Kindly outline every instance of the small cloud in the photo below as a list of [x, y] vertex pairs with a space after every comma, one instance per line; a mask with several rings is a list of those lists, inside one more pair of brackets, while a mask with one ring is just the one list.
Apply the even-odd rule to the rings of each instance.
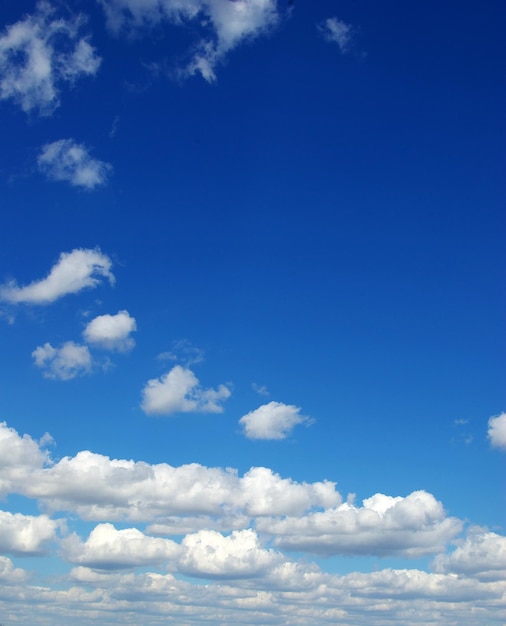
[[20, 288], [14, 281], [6, 285], [0, 287], [0, 299], [15, 304], [21, 303], [34, 304], [48, 304], [68, 294], [78, 292], [85, 288], [95, 288], [101, 281], [101, 277], [107, 278], [112, 285], [116, 280], [111, 272], [112, 260], [98, 249], [75, 249], [69, 253], [62, 253], [57, 262], [51, 269], [47, 277]]
[[222, 402], [232, 395], [228, 385], [221, 385], [216, 389], [204, 389], [193, 372], [189, 369], [177, 365], [161, 378], [149, 380], [142, 391], [143, 397], [141, 406], [146, 414], [165, 414], [197, 412], [204, 413], [219, 413], [223, 411]]
[[68, 380], [91, 373], [92, 366], [92, 360], [90, 352], [86, 346], [77, 344], [69, 340], [59, 348], [55, 348], [48, 342], [43, 345], [36, 348], [32, 353], [36, 366], [42, 369], [45, 378], [64, 380]]
[[253, 390], [258, 394], [264, 396], [269, 396], [270, 394], [266, 386], [264, 385], [259, 385], [253, 381], [252, 386]]
[[39, 170], [52, 180], [67, 182], [73, 186], [91, 190], [100, 185], [104, 185], [113, 166], [105, 162], [92, 158], [84, 145], [78, 144], [72, 139], [63, 139], [44, 145], [37, 159]]
[[47, 0], [42, 0], [37, 3], [35, 12], [10, 26], [0, 35], [0, 100], [12, 99], [27, 113], [37, 109], [41, 115], [50, 115], [59, 105], [60, 85], [65, 82], [72, 85], [80, 75], [95, 75], [102, 61], [86, 38], [80, 34], [86, 20], [81, 14], [67, 19], [55, 16], [55, 10]]
[[506, 451], [506, 413], [499, 414], [501, 415], [491, 417], [488, 422], [488, 437], [492, 446]]
[[454, 425], [458, 426], [465, 425], [469, 423], [469, 420], [467, 419], [456, 419], [453, 421]]
[[192, 365], [200, 363], [204, 361], [205, 353], [201, 348], [193, 345], [188, 341], [183, 339], [172, 342], [172, 349], [168, 351], [160, 353], [157, 358], [161, 360], [179, 361], [188, 367]]
[[326, 41], [336, 43], [339, 47], [341, 52], [345, 54], [349, 52], [352, 39], [353, 31], [351, 26], [340, 20], [335, 17], [330, 17], [316, 26]]
[[120, 352], [126, 352], [132, 349], [135, 344], [134, 339], [129, 335], [136, 330], [136, 320], [125, 310], [121, 310], [115, 315], [108, 314], [99, 316], [90, 321], [83, 332], [84, 339], [88, 343], [107, 350], [112, 350]]
[[295, 406], [272, 401], [247, 414], [238, 421], [243, 426], [245, 437], [252, 439], [263, 439], [276, 440], [285, 439], [291, 432], [294, 426], [301, 423], [309, 424], [311, 420], [305, 416], [300, 414], [300, 408]]
[[209, 84], [216, 81], [216, 67], [224, 61], [228, 54], [239, 45], [268, 32], [280, 21], [280, 15], [276, 0], [197, 0], [190, 2], [164, 2], [156, 3], [156, 8], [153, 2], [133, 2], [129, 0], [116, 0], [112, 2], [101, 0], [109, 28], [115, 32], [139, 30], [164, 22], [180, 25], [192, 22], [203, 32], [193, 47], [194, 53], [190, 60], [179, 72], [180, 78], [200, 74]]

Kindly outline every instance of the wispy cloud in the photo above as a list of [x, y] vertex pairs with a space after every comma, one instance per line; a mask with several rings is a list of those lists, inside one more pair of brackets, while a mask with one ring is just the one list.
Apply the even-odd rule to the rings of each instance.
[[7, 27], [0, 37], [0, 99], [15, 101], [26, 113], [37, 109], [41, 115], [50, 115], [59, 104], [60, 90], [63, 83], [73, 84], [80, 75], [94, 75], [98, 70], [101, 61], [86, 37], [81, 35], [85, 20], [82, 15], [74, 16], [67, 19], [56, 16], [55, 10], [47, 0], [40, 0], [34, 13]]
[[76, 293], [86, 288], [95, 288], [104, 277], [112, 284], [116, 281], [111, 271], [112, 260], [98, 249], [75, 249], [68, 253], [62, 253], [57, 262], [51, 269], [47, 277], [33, 282], [26, 286], [20, 287], [13, 281], [0, 287], [0, 300], [16, 304], [21, 303], [45, 305], [51, 303], [67, 294]]
[[228, 53], [240, 44], [267, 32], [279, 21], [280, 15], [276, 0], [152, 0], [142, 3], [137, 0], [99, 0], [104, 9], [110, 29], [117, 33], [123, 30], [138, 30], [166, 21], [180, 26], [190, 22], [195, 23], [204, 31], [203, 36], [196, 42], [191, 59], [180, 71], [180, 76], [189, 76], [199, 73], [207, 82], [214, 82], [216, 78], [216, 66], [224, 60]]
[[201, 386], [199, 380], [190, 369], [177, 365], [160, 378], [149, 380], [143, 390], [142, 409], [148, 414], [165, 414], [197, 412], [204, 413], [221, 413], [223, 409], [222, 402], [232, 395], [229, 386], [222, 384], [216, 389], [206, 389]]
[[296, 425], [303, 423], [309, 424], [312, 420], [300, 414], [300, 408], [293, 405], [288, 405], [278, 402], [272, 401], [250, 412], [242, 417], [239, 422], [243, 428], [245, 436], [251, 439], [269, 439], [276, 440], [285, 439]]
[[36, 366], [42, 369], [44, 377], [52, 379], [65, 380], [70, 380], [90, 373], [92, 368], [92, 358], [87, 346], [68, 341], [58, 348], [53, 347], [50, 343], [46, 343], [42, 346], [37, 347], [32, 353], [33, 358]]
[[40, 171], [46, 175], [51, 180], [67, 182], [73, 186], [91, 190], [98, 186], [105, 184], [112, 169], [111, 165], [92, 157], [85, 146], [77, 143], [72, 139], [63, 139], [44, 145], [38, 157], [37, 162]]
[[335, 17], [331, 17], [318, 24], [317, 28], [327, 42], [336, 43], [342, 53], [346, 53], [350, 51], [351, 41], [352, 43], [353, 28], [349, 25]]

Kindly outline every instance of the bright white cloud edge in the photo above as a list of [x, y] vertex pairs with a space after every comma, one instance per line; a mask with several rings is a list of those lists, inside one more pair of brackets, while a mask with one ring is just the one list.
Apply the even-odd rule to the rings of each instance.
[[93, 288], [99, 285], [104, 277], [113, 285], [116, 279], [111, 271], [112, 263], [111, 259], [97, 248], [95, 249], [75, 249], [68, 253], [61, 253], [57, 262], [51, 269], [47, 277], [33, 282], [26, 286], [18, 286], [16, 282], [12, 281], [0, 287], [0, 300], [15, 304], [23, 303], [41, 305], [47, 305], [66, 295], [76, 293], [86, 288]]

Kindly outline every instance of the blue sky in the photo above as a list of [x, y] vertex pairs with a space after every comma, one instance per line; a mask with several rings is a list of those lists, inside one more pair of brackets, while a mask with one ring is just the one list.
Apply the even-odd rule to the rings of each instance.
[[504, 3], [419, 2], [228, 0], [24, 0], [0, 6], [0, 181], [3, 226], [0, 230], [0, 321], [2, 372], [0, 391], [0, 615], [1, 624], [175, 624], [348, 625], [421, 624], [498, 625], [506, 622], [506, 559], [504, 473], [506, 438], [504, 343]]

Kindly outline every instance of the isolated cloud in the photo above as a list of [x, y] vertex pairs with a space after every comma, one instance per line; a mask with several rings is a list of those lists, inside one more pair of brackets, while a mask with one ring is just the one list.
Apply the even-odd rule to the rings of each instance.
[[441, 554], [434, 559], [433, 566], [437, 572], [458, 574], [473, 577], [485, 581], [495, 581], [506, 580], [506, 537], [478, 528], [472, 528], [465, 540], [450, 554]]
[[177, 365], [159, 379], [152, 379], [148, 381], [143, 390], [142, 409], [148, 414], [160, 414], [167, 415], [180, 412], [185, 413], [191, 412], [212, 413], [219, 413], [223, 411], [222, 402], [232, 395], [228, 386], [222, 384], [216, 389], [204, 389], [200, 384], [198, 379], [190, 369]]
[[52, 180], [67, 182], [73, 186], [91, 190], [98, 186], [105, 184], [112, 168], [109, 164], [91, 157], [88, 150], [84, 145], [76, 143], [73, 139], [64, 139], [44, 145], [37, 159], [39, 170]]
[[130, 528], [118, 530], [110, 522], [96, 526], [83, 544], [75, 534], [68, 537], [62, 543], [63, 556], [67, 561], [99, 569], [116, 569], [157, 565], [175, 557], [180, 551], [179, 545], [170, 540], [159, 538], [150, 537], [135, 528]]
[[92, 363], [92, 358], [87, 346], [77, 344], [71, 341], [68, 341], [58, 348], [54, 348], [50, 343], [46, 343], [42, 346], [37, 347], [32, 353], [36, 366], [42, 369], [44, 377], [52, 379], [68, 380], [91, 373]]
[[213, 530], [203, 530], [199, 532], [185, 537], [182, 542], [183, 553], [179, 563], [179, 569], [182, 573], [200, 577], [213, 578], [250, 578], [255, 577], [265, 572], [284, 559], [279, 553], [261, 547], [257, 534], [251, 529], [232, 531], [230, 536], [225, 536]]
[[336, 43], [339, 47], [342, 53], [346, 53], [349, 51], [352, 38], [353, 30], [351, 26], [340, 20], [335, 17], [332, 17], [325, 20], [318, 25], [318, 29], [325, 39], [326, 41]]
[[15, 568], [11, 560], [4, 556], [0, 556], [0, 583], [4, 586], [10, 585], [12, 586], [25, 583], [28, 578], [27, 572], [19, 568]]
[[328, 555], [343, 554], [387, 556], [391, 555], [415, 558], [444, 550], [446, 544], [460, 532], [463, 524], [459, 519], [446, 517], [442, 504], [426, 491], [416, 491], [403, 498], [377, 494], [363, 501], [363, 506], [358, 508], [349, 503], [320, 512], [314, 512], [302, 517], [287, 517], [283, 519], [260, 519], [257, 524], [258, 530], [275, 536], [275, 545], [283, 549]]
[[488, 437], [492, 446], [499, 448], [506, 451], [506, 412], [499, 415], [490, 418], [488, 422]]
[[136, 0], [100, 0], [106, 14], [109, 27], [116, 33], [124, 29], [138, 29], [144, 27], [149, 27], [164, 21], [177, 25], [183, 25], [189, 22], [196, 23], [204, 30], [204, 35], [195, 45], [196, 52], [181, 73], [185, 75], [201, 74], [206, 81], [213, 82], [216, 78], [215, 71], [217, 66], [231, 50], [244, 41], [253, 39], [266, 32], [276, 24], [280, 18], [276, 0], [149, 0], [143, 3]]
[[89, 322], [83, 333], [84, 339], [88, 343], [107, 350], [115, 350], [121, 352], [125, 352], [130, 350], [134, 347], [135, 343], [134, 339], [130, 336], [137, 328], [135, 319], [125, 310], [121, 310], [115, 315], [109, 315], [109, 314], [98, 316]]
[[7, 27], [0, 36], [0, 100], [13, 99], [26, 113], [37, 109], [41, 115], [50, 115], [59, 104], [60, 87], [64, 83], [73, 84], [80, 75], [94, 75], [98, 70], [101, 61], [87, 39], [80, 34], [86, 19], [81, 15], [69, 18], [57, 17], [54, 9], [48, 1], [41, 0], [37, 5], [34, 13]]
[[47, 515], [34, 516], [24, 515], [17, 513], [13, 514], [9, 512], [0, 510], [0, 552], [16, 555], [23, 555], [27, 556], [40, 555], [46, 552], [47, 544], [55, 539], [56, 531], [59, 526], [58, 522], [50, 519]]
[[112, 262], [110, 258], [98, 249], [75, 249], [68, 253], [61, 253], [57, 262], [51, 269], [47, 277], [20, 288], [14, 281], [0, 287], [0, 299], [11, 303], [48, 304], [53, 302], [59, 298], [71, 293], [76, 293], [85, 288], [93, 288], [100, 284], [102, 278], [107, 278], [112, 285], [115, 279], [111, 271]]
[[301, 423], [308, 422], [308, 418], [300, 414], [300, 408], [293, 405], [287, 405], [283, 403], [271, 401], [250, 412], [242, 417], [239, 421], [243, 428], [245, 436], [251, 439], [271, 439], [278, 440], [286, 438], [291, 432], [294, 426]]

